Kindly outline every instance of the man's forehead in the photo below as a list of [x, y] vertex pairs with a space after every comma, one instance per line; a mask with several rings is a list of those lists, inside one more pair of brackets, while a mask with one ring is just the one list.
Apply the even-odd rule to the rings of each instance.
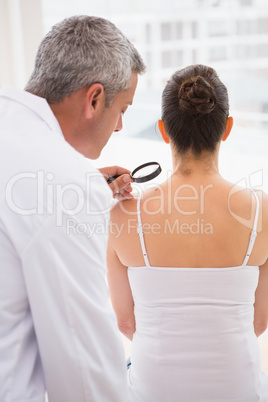
[[126, 91], [122, 92], [124, 93], [126, 98], [128, 98], [127, 102], [130, 106], [132, 103], [134, 94], [136, 89], [138, 78], [138, 74], [133, 72], [131, 77], [130, 82], [129, 88]]

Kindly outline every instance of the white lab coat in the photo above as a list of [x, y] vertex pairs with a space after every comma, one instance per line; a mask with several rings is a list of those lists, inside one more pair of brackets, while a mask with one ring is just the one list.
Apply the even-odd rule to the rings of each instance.
[[59, 125], [46, 100], [28, 93], [10, 88], [0, 90], [0, 334], [0, 402], [43, 402], [47, 391], [50, 402], [122, 402], [127, 400], [126, 374], [123, 349], [114, 314], [109, 304], [106, 280], [106, 252], [108, 233], [109, 210], [112, 198], [111, 192], [100, 172], [92, 166], [90, 161], [72, 148], [64, 139]]

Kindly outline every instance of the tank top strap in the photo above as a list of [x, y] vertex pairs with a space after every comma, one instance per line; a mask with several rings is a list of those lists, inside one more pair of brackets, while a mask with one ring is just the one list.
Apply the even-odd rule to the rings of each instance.
[[249, 259], [255, 242], [257, 235], [257, 227], [259, 212], [259, 199], [257, 195], [254, 190], [250, 188], [251, 192], [253, 193], [256, 200], [256, 208], [254, 221], [253, 228], [251, 232], [249, 243], [248, 247], [247, 252], [242, 265], [247, 265]]
[[138, 232], [140, 240], [141, 247], [144, 258], [145, 265], [146, 267], [150, 267], [150, 263], [149, 262], [145, 245], [143, 232], [142, 227], [141, 214], [140, 207], [141, 199], [139, 196], [137, 203], [137, 212], [138, 228]]

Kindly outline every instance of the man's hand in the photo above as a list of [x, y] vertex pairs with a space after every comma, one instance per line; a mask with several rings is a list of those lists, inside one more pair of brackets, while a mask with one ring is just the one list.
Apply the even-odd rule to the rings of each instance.
[[134, 197], [130, 194], [132, 190], [131, 183], [133, 181], [130, 176], [130, 171], [124, 168], [117, 166], [112, 166], [110, 167], [100, 168], [99, 170], [103, 175], [106, 181], [111, 177], [115, 176], [119, 176], [119, 177], [115, 179], [110, 183], [108, 184], [111, 189], [113, 193], [114, 198], [120, 200], [120, 201], [133, 198]]

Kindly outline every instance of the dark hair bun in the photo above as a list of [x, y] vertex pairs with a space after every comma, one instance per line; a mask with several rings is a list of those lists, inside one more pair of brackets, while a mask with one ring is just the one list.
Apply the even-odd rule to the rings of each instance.
[[216, 102], [216, 95], [214, 90], [211, 86], [205, 79], [200, 76], [184, 83], [180, 88], [178, 96], [179, 96], [179, 107], [185, 112], [192, 114], [207, 114], [211, 112], [215, 108]]

